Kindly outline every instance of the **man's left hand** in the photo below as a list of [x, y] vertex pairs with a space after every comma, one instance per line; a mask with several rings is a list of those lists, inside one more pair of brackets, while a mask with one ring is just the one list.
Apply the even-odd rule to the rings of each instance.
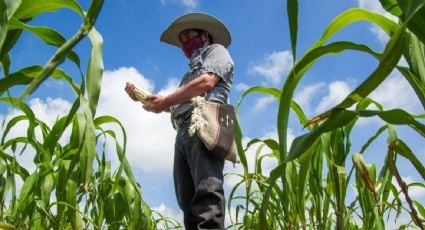
[[161, 95], [151, 95], [147, 96], [145, 105], [142, 107], [147, 111], [156, 113], [160, 113], [165, 111], [169, 111], [169, 106], [166, 102], [166, 97], [165, 97]]

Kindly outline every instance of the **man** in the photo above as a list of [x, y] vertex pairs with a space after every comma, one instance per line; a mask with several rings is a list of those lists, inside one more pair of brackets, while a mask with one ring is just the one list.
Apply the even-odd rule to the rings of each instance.
[[[162, 34], [160, 40], [180, 48], [189, 60], [189, 71], [183, 76], [179, 88], [169, 95], [151, 95], [147, 97], [147, 101], [144, 106], [145, 110], [156, 113], [167, 111], [171, 113], [172, 122], [177, 131], [173, 171], [176, 196], [180, 207], [184, 213], [184, 224], [187, 229], [224, 229], [225, 203], [223, 187], [223, 174], [224, 160], [211, 155], [197, 135], [189, 136], [188, 131], [192, 107], [190, 100], [196, 96], [205, 95], [206, 100], [222, 103], [227, 103], [233, 77], [233, 62], [226, 48], [231, 44], [231, 36], [225, 25], [213, 16], [203, 13], [190, 13], [175, 19]], [[130, 97], [135, 100], [134, 92], [135, 86], [127, 83], [126, 90]]]

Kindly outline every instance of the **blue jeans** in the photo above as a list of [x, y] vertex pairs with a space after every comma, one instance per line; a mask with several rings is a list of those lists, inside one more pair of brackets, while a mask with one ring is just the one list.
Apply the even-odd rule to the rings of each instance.
[[181, 124], [178, 130], [175, 144], [174, 167], [173, 171], [175, 188], [178, 203], [184, 214], [184, 224], [187, 230], [210, 229], [224, 229], [225, 203], [223, 184], [223, 174], [224, 160], [216, 157], [209, 153], [209, 152], [196, 134], [190, 137], [188, 133], [188, 129], [190, 125], [190, 119], [188, 119]]

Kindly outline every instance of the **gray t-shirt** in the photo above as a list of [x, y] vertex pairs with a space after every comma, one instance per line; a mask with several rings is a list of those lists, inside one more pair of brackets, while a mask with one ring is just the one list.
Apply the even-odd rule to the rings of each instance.
[[[226, 48], [220, 44], [210, 44], [212, 45], [195, 50], [190, 59], [189, 70], [183, 77], [180, 83], [179, 87], [183, 86], [204, 73], [213, 73], [220, 77], [220, 79], [216, 85], [206, 96], [206, 100], [224, 104], [228, 103], [228, 97], [231, 87], [233, 79], [233, 68], [234, 64]], [[190, 101], [171, 107], [171, 117], [173, 120], [192, 108]]]

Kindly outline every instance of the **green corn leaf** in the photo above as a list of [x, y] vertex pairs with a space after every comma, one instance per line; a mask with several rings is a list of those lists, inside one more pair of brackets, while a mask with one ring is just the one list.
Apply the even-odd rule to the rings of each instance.
[[416, 206], [417, 210], [418, 210], [422, 217], [422, 219], [425, 219], [425, 209], [423, 205], [417, 201], [413, 201], [413, 202]]
[[6, 4], [7, 8], [7, 13], [9, 21], [10, 20], [16, 11], [19, 7], [22, 2], [22, 0], [4, 0]]
[[382, 15], [368, 11], [364, 9], [358, 8], [353, 8], [345, 11], [333, 19], [324, 32], [321, 37], [312, 47], [316, 47], [320, 46], [336, 33], [350, 24], [364, 20], [375, 23], [377, 25], [386, 32], [390, 36], [395, 33], [399, 26], [394, 22]]
[[17, 107], [26, 115], [29, 123], [27, 131], [27, 136], [30, 142], [34, 143], [36, 139], [35, 136], [36, 119], [34, 114], [32, 110], [25, 104], [21, 101], [14, 98], [8, 98], [0, 98], [0, 102], [5, 102]]
[[[138, 204], [136, 206], [138, 209], [132, 213], [132, 219], [131, 223], [136, 226], [142, 222], [144, 227], [142, 228], [150, 229], [152, 225], [151, 221], [147, 219], [142, 218], [140, 206], [142, 208], [144, 216], [152, 216], [151, 211], [147, 204], [141, 200], [142, 193], [140, 187], [138, 186], [136, 178], [133, 173], [130, 164], [125, 156], [126, 142], [126, 134], [124, 128], [119, 120], [111, 116], [102, 116], [94, 119], [94, 124], [97, 129], [100, 129], [100, 126], [110, 123], [114, 123], [118, 125], [121, 129], [123, 136], [123, 149], [119, 144], [115, 134], [113, 131], [107, 132], [115, 141], [117, 154], [121, 164], [117, 173], [116, 174], [118, 177], [121, 173], [121, 170], [124, 170], [129, 179], [128, 181], [129, 183], [126, 182], [126, 186], [132, 186], [131, 189], [135, 191], [133, 197], [136, 197], [134, 201]], [[119, 179], [114, 186], [115, 188], [122, 189], [118, 186]], [[123, 193], [123, 198], [129, 199], [125, 193]], [[124, 180], [124, 178], [120, 178], [123, 180]]]
[[46, 149], [50, 149], [49, 150], [52, 154], [60, 138], [67, 127], [69, 126], [73, 119], [80, 105], [79, 99], [77, 99], [73, 104], [68, 114], [68, 115], [65, 116], [59, 119], [53, 126], [47, 137], [46, 137], [44, 142], [43, 145]]
[[89, 9], [87, 12], [86, 19], [85, 17], [84, 23], [87, 28], [89, 28], [93, 27], [94, 23], [95, 23], [100, 11], [102, 8], [103, 4], [103, 0], [94, 0], [90, 5]]
[[[307, 53], [297, 62], [295, 66], [288, 75], [288, 78], [281, 92], [279, 108], [278, 115], [278, 126], [279, 142], [281, 147], [280, 151], [284, 153], [282, 157], [286, 157], [287, 145], [287, 137], [286, 128], [288, 123], [289, 115], [289, 108], [291, 107], [293, 94], [298, 83], [305, 72], [321, 57], [327, 54], [336, 54], [346, 50], [355, 50], [368, 53], [374, 56], [379, 57], [375, 52], [365, 45], [361, 45], [350, 42], [337, 42], [322, 46], [312, 49]], [[292, 73], [297, 73], [296, 76]]]
[[290, 34], [292, 51], [294, 63], [295, 63], [296, 58], [297, 42], [298, 22], [298, 1], [296, 0], [288, 0], [287, 3], [288, 23], [289, 21]]
[[[3, 56], [1, 60], [0, 59], [0, 64], [3, 72], [3, 76], [6, 77], [10, 76], [9, 75], [10, 68], [11, 64], [10, 57], [7, 53], [7, 55]], [[0, 97], [2, 93], [0, 91]]]
[[[22, 69], [14, 73], [9, 74], [8, 78], [0, 78], [0, 93], [4, 92], [14, 86], [19, 85], [26, 85], [30, 83], [40, 74], [44, 67], [37, 65], [33, 66], [29, 66]], [[80, 87], [75, 83], [74, 83], [72, 78], [61, 69], [55, 69], [51, 74], [52, 78], [59, 80], [60, 79], [66, 80], [76, 93], [77, 95], [81, 94], [80, 91]]]
[[249, 149], [249, 147], [257, 143], [263, 143], [269, 148], [272, 150], [278, 150], [279, 145], [278, 144], [275, 140], [271, 139], [266, 139], [262, 140], [255, 138], [257, 139], [253, 139], [247, 143], [247, 149]]
[[93, 164], [96, 153], [95, 128], [92, 115], [90, 110], [88, 106], [88, 102], [84, 98], [80, 97], [80, 103], [82, 107], [84, 114], [79, 118], [80, 123], [80, 127], [79, 132], [80, 132], [80, 136], [82, 143], [80, 159], [81, 169], [82, 170], [81, 174], [84, 185], [83, 186], [85, 191], [88, 191], [88, 187], [90, 182], [91, 182], [93, 169]]
[[30, 175], [30, 176], [26, 178], [20, 192], [18, 200], [19, 200], [18, 207], [17, 207], [19, 212], [24, 213], [25, 210], [28, 206], [30, 204], [34, 201], [31, 199], [32, 191], [35, 187], [38, 179], [38, 174], [39, 173], [35, 172]]
[[6, 38], [7, 33], [8, 29], [8, 23], [7, 6], [5, 0], [0, 0], [0, 54], [3, 49], [3, 44]]
[[306, 134], [300, 136], [294, 139], [286, 160], [283, 162], [288, 162], [293, 160], [297, 158], [306, 152], [308, 148], [310, 148], [312, 144], [316, 142], [320, 135], [331, 130], [341, 127], [347, 124], [356, 118], [356, 114], [351, 111], [341, 110], [343, 111], [336, 111], [330, 115], [329, 119], [328, 119], [321, 125], [317, 128]]
[[305, 216], [306, 210], [306, 200], [307, 186], [309, 178], [309, 173], [311, 169], [312, 158], [318, 146], [318, 142], [316, 142], [312, 147], [307, 150], [306, 154], [305, 154], [301, 157], [300, 158], [300, 167], [298, 176], [298, 184], [296, 193], [297, 195], [297, 209], [299, 210], [299, 214], [298, 214], [301, 218], [301, 222], [306, 225], [306, 220]]
[[72, 229], [82, 229], [83, 227], [81, 218], [80, 213], [76, 211], [79, 210], [77, 204], [76, 200], [77, 194], [77, 185], [73, 179], [70, 179], [66, 181], [66, 203], [67, 203], [73, 208], [68, 208], [67, 210], [68, 220], [70, 220], [72, 227]]
[[10, 130], [19, 122], [23, 120], [27, 120], [27, 116], [25, 115], [19, 115], [13, 118], [9, 121], [4, 129], [2, 134], [1, 145], [4, 145], [5, 141], [6, 138]]
[[422, 28], [425, 23], [425, 1], [423, 0], [413, 0], [411, 1], [399, 1], [398, 3], [403, 12], [403, 13], [400, 18], [403, 22], [403, 23], [407, 24], [407, 28], [415, 34], [422, 42], [423, 43], [425, 43], [425, 33]]
[[103, 0], [98, 0], [92, 2], [90, 6], [89, 11], [86, 16], [85, 22], [79, 30], [67, 41], [61, 46], [51, 58], [40, 73], [27, 87], [20, 96], [19, 99], [23, 100], [30, 94], [36, 90], [39, 86], [54, 70], [58, 65], [62, 63], [65, 58], [75, 45], [79, 43], [90, 31], [92, 28], [100, 10], [103, 4]]
[[90, 59], [89, 57], [89, 62], [86, 77], [86, 88], [90, 109], [93, 116], [95, 116], [97, 106], [100, 94], [102, 76], [104, 67], [103, 66], [102, 54], [103, 44], [103, 40], [101, 35], [93, 28], [88, 35], [92, 45], [92, 49]]
[[[66, 39], [59, 33], [51, 28], [42, 26], [31, 26], [21, 22], [19, 20], [13, 19], [9, 22], [9, 30], [22, 29], [28, 31], [32, 33], [41, 39], [46, 43], [53, 46], [59, 47], [63, 45], [66, 41]], [[76, 53], [71, 50], [67, 55], [67, 58], [74, 62], [79, 68], [80, 66], [80, 61], [79, 57]]]
[[[237, 201], [236, 197], [236, 193], [239, 187], [241, 187], [245, 181], [243, 179], [244, 178], [243, 175], [237, 174], [225, 174], [225, 177], [233, 175], [235, 176], [239, 176], [241, 179], [241, 180], [234, 185], [230, 192], [228, 197], [227, 208], [229, 210], [231, 210], [233, 202], [233, 201]], [[238, 219], [238, 215], [236, 215], [236, 219], [234, 221], [233, 219], [233, 215], [230, 215], [230, 222], [233, 223], [237, 221]]]
[[[286, 133], [289, 114], [289, 109], [293, 94], [298, 83], [303, 75], [311, 66], [318, 57], [328, 53], [337, 53], [352, 48], [365, 51], [370, 49], [366, 46], [361, 47], [352, 43], [342, 44], [344, 43], [337, 43], [334, 45], [329, 45], [324, 48], [320, 48], [323, 43], [327, 41], [330, 37], [343, 28], [352, 23], [363, 20], [368, 20], [377, 24], [385, 31], [389, 34], [393, 34], [399, 26], [395, 23], [381, 15], [360, 9], [351, 9], [342, 13], [331, 22], [321, 37], [299, 61], [294, 67], [288, 75], [288, 78], [283, 87], [279, 106], [278, 117], [278, 131], [281, 155], [282, 159], [286, 157], [287, 149], [287, 133]], [[389, 55], [385, 56], [388, 58]]]
[[[347, 108], [351, 106], [355, 103], [363, 99], [367, 96], [383, 82], [396, 66], [400, 58], [403, 51], [403, 46], [405, 39], [405, 35], [404, 28], [400, 28], [397, 33], [393, 35], [385, 49], [383, 56], [378, 66], [373, 73], [352, 92], [339, 104], [334, 108]], [[321, 117], [325, 116], [330, 112], [328, 111], [316, 117]]]
[[392, 109], [394, 110], [382, 111], [371, 111], [373, 110], [358, 111], [359, 115], [364, 117], [373, 116], [378, 116], [383, 120], [388, 123], [396, 125], [407, 125], [412, 128], [418, 133], [425, 137], [425, 125], [417, 121], [414, 116], [401, 109]]
[[15, 226], [4, 222], [0, 222], [0, 229], [9, 230], [16, 230], [16, 227]]
[[62, 45], [51, 58], [48, 62], [39, 73], [31, 82], [25, 89], [18, 99], [24, 100], [26, 97], [37, 89], [43, 81], [47, 79], [54, 71], [58, 65], [62, 63], [65, 58], [75, 45], [80, 42], [80, 41], [85, 35], [85, 31], [80, 29], [73, 37]]
[[10, 19], [21, 3], [21, 0], [0, 0], [0, 54], [2, 54], [0, 58], [6, 53], [4, 47], [4, 43], [6, 39], [8, 30], [8, 24]]
[[235, 140], [237, 147], [239, 159], [244, 169], [245, 173], [248, 173], [248, 164], [244, 149], [243, 150], [242, 139], [242, 131], [240, 127], [239, 123], [236, 118], [235, 128], [234, 130]]
[[[273, 205], [273, 202], [270, 202], [270, 198], [272, 194], [274, 187], [273, 185], [275, 184], [278, 178], [280, 178], [283, 172], [286, 171], [286, 164], [281, 164], [275, 168], [270, 172], [269, 181], [270, 185], [268, 186], [266, 191], [264, 194], [260, 209], [258, 214], [259, 218], [259, 223], [260, 229], [269, 229], [266, 224], [269, 222], [273, 223], [272, 221], [268, 219], [268, 214], [267, 216], [269, 206]], [[288, 198], [284, 200], [288, 201], [290, 199]], [[284, 210], [283, 211], [285, 213], [289, 213]]]
[[95, 0], [91, 2], [91, 3], [87, 13], [85, 16], [84, 24], [84, 28], [88, 31], [90, 31], [94, 25], [102, 7], [104, 2], [104, 0]]
[[407, 68], [403, 67], [398, 67], [397, 69], [399, 70], [410, 84], [414, 90], [416, 94], [424, 109], [425, 109], [425, 83], [424, 85], [425, 79], [425, 75], [421, 76], [422, 75], [417, 75], [412, 72], [412, 69]]
[[[9, 165], [8, 166], [10, 170], [11, 171], [16, 174], [20, 176], [24, 182], [29, 175], [29, 172], [23, 167], [17, 163], [15, 158], [14, 157], [9, 155], [2, 150], [0, 148], [0, 159], [2, 159], [6, 162], [9, 161]], [[14, 138], [17, 142], [20, 141], [24, 142], [25, 144], [25, 139], [23, 138]]]
[[423, 106], [425, 109], [425, 50], [424, 46], [414, 34], [410, 33], [406, 42], [404, 56], [410, 68], [402, 67], [396, 67], [403, 75], [410, 84], [411, 85]]
[[76, 0], [23, 0], [21, 4], [13, 16], [17, 19], [29, 19], [37, 16], [44, 13], [57, 11], [62, 8], [66, 8], [70, 9], [80, 15], [84, 16], [83, 10]]
[[360, 153], [362, 153], [363, 154], [372, 143], [387, 129], [387, 125], [383, 125], [385, 126], [380, 127], [374, 135], [369, 138], [367, 142], [363, 145], [360, 151]]
[[307, 124], [308, 120], [308, 119], [305, 114], [301, 107], [297, 102], [293, 101], [291, 103], [291, 107], [293, 111], [294, 111], [297, 116], [299, 120], [301, 125], [304, 126]]
[[[255, 172], [256, 176], [261, 177], [262, 177], [263, 173], [262, 164], [263, 160], [267, 158], [271, 158], [276, 157], [275, 155], [271, 154], [266, 154], [260, 155], [258, 154], [256, 158], [256, 164], [255, 162], [256, 167]], [[261, 191], [263, 192], [264, 191], [263, 186], [259, 186], [260, 190]], [[262, 146], [264, 146], [263, 144]], [[260, 148], [259, 149], [260, 151]]]
[[381, 104], [374, 100], [370, 98], [365, 98], [365, 99], [359, 102], [356, 107], [356, 110], [365, 110], [371, 105], [377, 106], [376, 107], [377, 109], [381, 111], [384, 110], [383, 106]]
[[423, 164], [421, 162], [406, 144], [401, 140], [397, 140], [393, 142], [393, 143], [396, 148], [397, 152], [402, 156], [409, 160], [414, 166], [417, 171], [422, 177], [425, 181], [425, 168]]
[[411, 183], [407, 185], [409, 188], [412, 187], [422, 187], [420, 188], [425, 189], [425, 184], [418, 182], [413, 182], [415, 183]]
[[395, 16], [400, 17], [402, 15], [402, 11], [397, 2], [397, 0], [379, 0], [384, 9]]
[[11, 31], [8, 31], [5, 39], [1, 45], [0, 48], [0, 60], [4, 61], [5, 57], [6, 55], [7, 57], [10, 50], [11, 50], [18, 40], [21, 34], [22, 34], [22, 30], [15, 30]]
[[[64, 159], [59, 162], [58, 167], [58, 175], [56, 181], [57, 187], [56, 192], [56, 196], [58, 201], [66, 201], [66, 184], [69, 178], [68, 170], [70, 165], [70, 160], [66, 160]], [[58, 219], [62, 219], [64, 215], [65, 211], [65, 207], [61, 205], [58, 205], [57, 209], [57, 213]]]
[[239, 111], [240, 106], [245, 97], [253, 93], [259, 93], [268, 95], [272, 96], [277, 99], [281, 98], [280, 97], [280, 90], [276, 88], [272, 88], [261, 86], [255, 86], [246, 90], [241, 97], [238, 102], [236, 106], [236, 113], [240, 112]]
[[53, 174], [52, 172], [48, 172], [48, 173], [43, 179], [41, 185], [42, 183], [41, 190], [41, 199], [43, 199], [44, 203], [47, 204], [48, 204], [51, 196], [51, 194], [54, 188], [54, 181]]
[[416, 75], [418, 79], [421, 83], [425, 83], [425, 48], [424, 43], [419, 40], [416, 36], [410, 33], [409, 32], [408, 44], [406, 49], [407, 51], [407, 55], [405, 55], [406, 59], [409, 64], [410, 70]]

